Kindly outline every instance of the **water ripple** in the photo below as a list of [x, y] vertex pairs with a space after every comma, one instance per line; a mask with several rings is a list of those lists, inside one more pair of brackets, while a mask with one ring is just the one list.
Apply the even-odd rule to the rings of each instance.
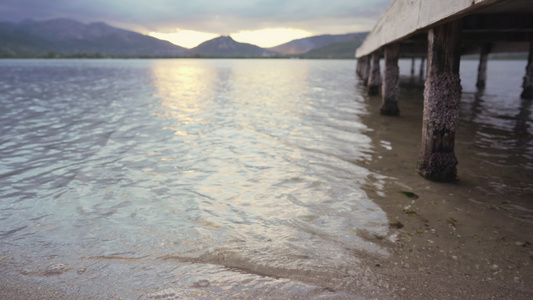
[[[242, 283], [253, 275], [281, 277], [315, 284], [326, 279], [345, 285], [345, 277], [357, 271], [359, 251], [385, 254], [384, 250], [358, 235], [359, 229], [383, 235], [388, 229], [385, 214], [368, 197], [362, 188], [370, 173], [362, 163], [371, 158], [372, 149], [366, 126], [359, 121], [366, 107], [353, 88], [353, 66], [343, 61], [286, 63], [277, 61], [187, 60], [120, 61], [18, 61], [4, 60], [1, 65], [0, 103], [5, 108], [0, 115], [1, 133], [1, 223], [5, 229], [0, 234], [1, 243], [17, 245], [5, 250], [22, 253], [15, 258], [34, 274], [41, 274], [49, 264], [50, 256], [59, 259], [64, 266], [81, 265], [86, 257], [95, 264], [79, 273], [90, 276], [91, 284], [111, 284], [102, 279], [105, 272], [147, 272], [142, 282], [116, 276], [113, 287], [138, 283], [142, 289], [157, 284], [155, 264], [176, 269], [182, 264], [197, 265], [189, 269], [202, 274], [205, 264], [221, 265], [227, 269], [207, 272], [232, 272], [231, 280]], [[256, 284], [256, 289], [265, 289], [274, 283]], [[148, 264], [142, 271], [130, 264]], [[341, 270], [338, 265], [353, 266]]]

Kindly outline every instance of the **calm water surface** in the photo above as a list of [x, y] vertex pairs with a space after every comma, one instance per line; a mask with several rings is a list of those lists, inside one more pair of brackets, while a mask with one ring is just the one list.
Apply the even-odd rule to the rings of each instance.
[[[372, 170], [369, 163], [396, 146], [378, 136], [368, 118], [379, 118], [355, 76], [355, 61], [263, 60], [0, 60], [0, 259], [12, 272], [83, 295], [133, 298], [172, 294], [180, 298], [249, 297], [357, 297], [357, 290], [372, 289], [371, 276], [361, 262], [366, 252], [387, 255], [387, 250], [361, 237], [361, 232], [372, 235], [387, 235], [389, 228], [386, 215], [364, 190], [369, 187], [381, 194], [386, 177]], [[532, 192], [533, 153], [531, 108], [518, 99], [525, 62], [493, 62], [487, 90], [481, 95], [474, 90], [476, 62], [462, 64], [464, 94], [461, 119], [466, 129], [459, 133], [458, 143], [472, 143], [477, 158], [493, 165], [512, 165], [522, 173], [523, 181], [503, 178], [496, 172], [488, 184], [515, 187], [528, 195]], [[411, 101], [415, 111], [421, 108], [421, 95], [400, 100]], [[420, 137], [420, 131], [401, 133]]]

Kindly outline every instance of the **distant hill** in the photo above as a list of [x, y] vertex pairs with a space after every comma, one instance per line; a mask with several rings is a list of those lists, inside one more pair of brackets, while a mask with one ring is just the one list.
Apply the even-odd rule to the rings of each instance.
[[[284, 44], [274, 47], [267, 49], [269, 50], [277, 52], [283, 55], [296, 55], [303, 54], [314, 49], [325, 47], [335, 43], [363, 40], [369, 32], [363, 32], [361, 33], [353, 33], [338, 35], [323, 35], [315, 36], [294, 40]], [[353, 51], [355, 54], [355, 47]]]
[[97, 23], [85, 24], [69, 19], [56, 19], [45, 21], [37, 21], [29, 20], [18, 23], [0, 22], [0, 57], [21, 56], [34, 56], [43, 55], [50, 52], [67, 55], [78, 54], [98, 54], [106, 56], [174, 56], [184, 55], [187, 49], [159, 39], [126, 30], [115, 28], [104, 23]]
[[37, 54], [43, 54], [51, 50], [51, 44], [47, 41], [31, 34], [20, 30], [14, 24], [5, 22], [0, 22], [0, 57], [6, 57], [29, 56]]
[[92, 40], [111, 35], [120, 34], [129, 35], [133, 33], [133, 32], [112, 27], [104, 23], [91, 23], [87, 25], [73, 20], [62, 18], [44, 21], [25, 20], [16, 25], [19, 29], [37, 36], [46, 40], [55, 41], [78, 40]]
[[259, 47], [251, 44], [235, 42], [230, 36], [221, 36], [208, 41], [207, 41], [188, 51], [190, 55], [194, 56], [209, 57], [270, 57], [278, 55], [277, 53]]
[[44, 21], [27, 20], [19, 23], [5, 22], [0, 22], [0, 57], [277, 57], [296, 56], [304, 58], [353, 58], [356, 49], [368, 33], [354, 33], [339, 35], [321, 35], [295, 40], [272, 48], [266, 49], [250, 44], [237, 42], [228, 36], [221, 36], [203, 43], [192, 49], [187, 49], [159, 39], [131, 31], [113, 27], [101, 22], [86, 24], [73, 20], [63, 18]]
[[297, 56], [303, 58], [355, 58], [355, 50], [361, 45], [364, 40], [364, 36], [351, 41], [335, 43], [324, 47], [314, 49], [307, 52]]

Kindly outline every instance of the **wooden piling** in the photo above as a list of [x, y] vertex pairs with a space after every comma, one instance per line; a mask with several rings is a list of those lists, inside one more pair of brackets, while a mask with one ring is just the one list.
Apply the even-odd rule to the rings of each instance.
[[529, 51], [528, 62], [526, 68], [526, 74], [523, 79], [523, 85], [522, 83], [523, 91], [521, 94], [521, 98], [530, 100], [533, 99], [533, 40], [531, 43], [530, 41]]
[[369, 68], [370, 70], [369, 63], [369, 58], [368, 56], [364, 56], [360, 58], [361, 62], [361, 66], [359, 75], [364, 85], [366, 86], [368, 82]]
[[393, 43], [385, 46], [385, 67], [383, 76], [382, 91], [382, 105], [379, 112], [383, 115], [395, 116], [399, 114], [398, 102], [397, 97], [399, 85], [399, 69], [398, 65], [399, 49], [399, 43]]
[[375, 95], [379, 94], [379, 88], [381, 83], [380, 66], [379, 64], [380, 60], [380, 54], [377, 50], [376, 52], [372, 53], [370, 60], [370, 68], [368, 81], [367, 88], [367, 94], [370, 95]]
[[477, 81], [476, 86], [477, 88], [481, 89], [485, 88], [487, 75], [487, 67], [488, 55], [491, 49], [491, 45], [492, 44], [488, 43], [481, 46], [479, 62], [478, 69]]
[[461, 97], [461, 89], [459, 72], [460, 56], [460, 50], [461, 20], [434, 27], [428, 31], [428, 53], [427, 62], [428, 66], [424, 94], [424, 105], [422, 135], [422, 142], [417, 169], [420, 175], [428, 179], [438, 181], [452, 181], [456, 179], [457, 173], [457, 161], [454, 151], [455, 132], [458, 118], [459, 105]]
[[359, 78], [363, 79], [365, 76], [366, 78], [365, 73], [367, 73], [367, 66], [368, 60], [367, 56], [365, 56], [357, 59], [357, 63], [356, 72], [359, 77]]
[[414, 85], [415, 81], [415, 75], [414, 77], [415, 71], [415, 57], [412, 57], [411, 60], [411, 65], [409, 81], [411, 85]]
[[360, 78], [361, 76], [362, 64], [363, 58], [359, 58], [357, 59], [356, 68], [356, 73]]
[[419, 80], [422, 81], [424, 80], [424, 72], [425, 62], [425, 58], [423, 57], [422, 56], [420, 65], [419, 70]]

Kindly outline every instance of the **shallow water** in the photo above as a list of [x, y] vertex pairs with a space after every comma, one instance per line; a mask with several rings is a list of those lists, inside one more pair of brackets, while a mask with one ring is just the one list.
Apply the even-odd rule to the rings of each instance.
[[[14, 273], [78, 294], [101, 297], [149, 298], [153, 296], [186, 298], [241, 297], [315, 297], [356, 298], [375, 288], [376, 283], [363, 262], [366, 254], [387, 255], [388, 251], [362, 236], [387, 235], [389, 228], [386, 213], [373, 201], [369, 188], [384, 197], [384, 184], [389, 178], [371, 168], [374, 160], [396, 151], [407, 151], [391, 138], [378, 135], [382, 118], [376, 112], [377, 102], [365, 96], [362, 87], [355, 75], [355, 61], [285, 60], [0, 60], [0, 141], [0, 260]], [[462, 174], [480, 178], [480, 189], [513, 193], [525, 199], [533, 193], [533, 153], [531, 105], [519, 99], [524, 61], [491, 62], [487, 89], [479, 93], [475, 88], [476, 61], [464, 61], [461, 66], [464, 93], [457, 139], [458, 149], [468, 149], [457, 156], [487, 170], [481, 172], [466, 165]], [[412, 124], [401, 134], [418, 140], [422, 98], [419, 90], [408, 90], [401, 93], [402, 118], [412, 117]], [[407, 74], [409, 62], [402, 62], [402, 73]]]

